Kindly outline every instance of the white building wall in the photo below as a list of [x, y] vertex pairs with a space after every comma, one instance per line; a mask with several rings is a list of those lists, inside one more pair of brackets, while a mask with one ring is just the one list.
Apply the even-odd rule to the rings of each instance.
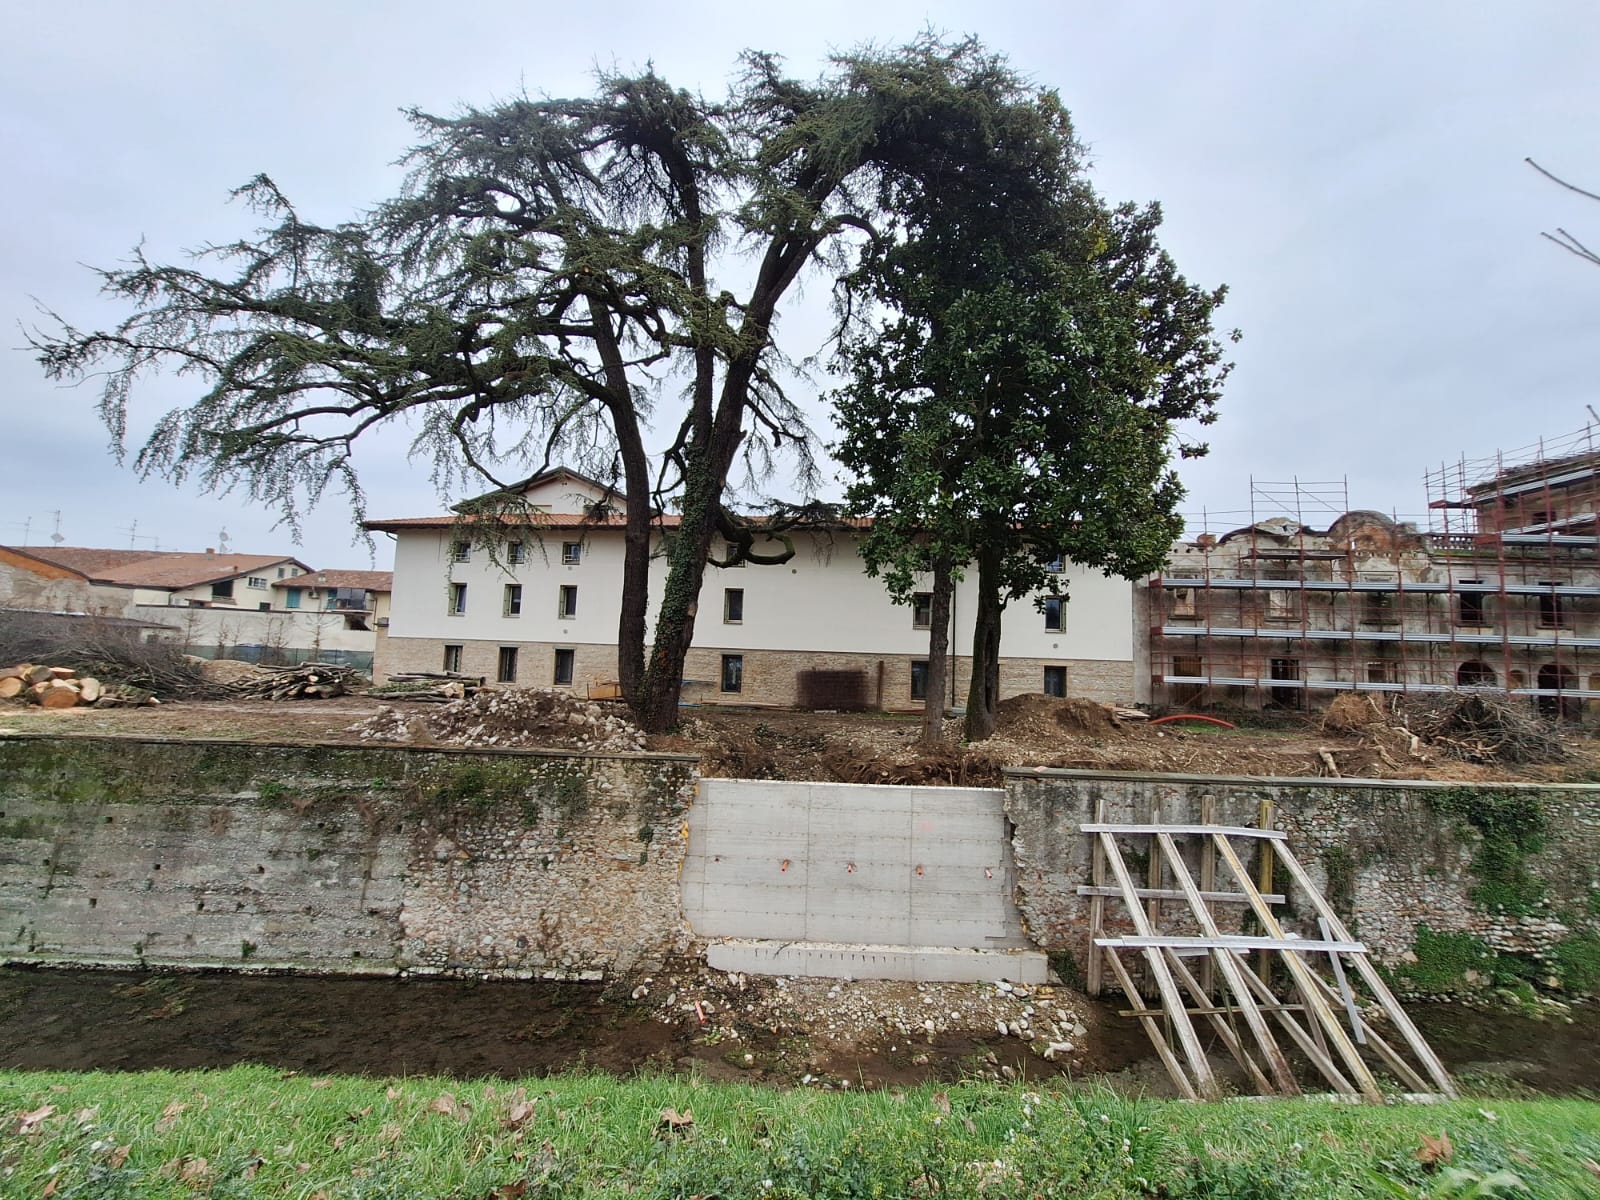
[[[546, 534], [542, 546], [528, 542], [529, 561], [517, 567], [493, 564], [487, 551], [475, 545], [468, 563], [451, 561], [452, 532], [442, 527], [398, 533], [389, 636], [461, 643], [475, 641], [615, 644], [619, 618], [623, 555], [622, 531], [615, 529]], [[927, 650], [928, 630], [912, 627], [912, 607], [892, 604], [881, 581], [865, 575], [853, 539], [838, 535], [799, 540], [795, 558], [783, 565], [706, 569], [696, 624], [695, 645], [730, 649], [919, 655]], [[1008, 605], [1003, 625], [1003, 657], [1129, 662], [1134, 654], [1133, 587], [1129, 582], [1071, 566], [1061, 577], [1067, 600], [1062, 631], [1045, 630], [1045, 618], [1028, 599]], [[957, 652], [971, 648], [977, 582], [971, 573], [956, 589], [953, 628]], [[744, 620], [737, 625], [724, 622], [725, 590], [744, 589]], [[559, 591], [564, 584], [578, 588], [578, 611], [573, 618], [558, 617]], [[666, 577], [666, 561], [657, 557], [651, 573], [652, 620]], [[504, 602], [507, 584], [522, 585], [522, 615], [506, 616]], [[451, 583], [467, 584], [466, 613], [450, 614]], [[563, 541], [581, 541], [583, 551], [578, 565], [562, 564]]]

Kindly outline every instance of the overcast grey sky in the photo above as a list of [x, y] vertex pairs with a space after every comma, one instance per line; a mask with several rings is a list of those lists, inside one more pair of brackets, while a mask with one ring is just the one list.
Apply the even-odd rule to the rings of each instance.
[[[83, 328], [114, 320], [82, 264], [114, 264], [141, 238], [158, 261], [251, 228], [226, 192], [258, 172], [270, 174], [310, 219], [333, 223], [392, 193], [409, 133], [402, 106], [442, 111], [515, 93], [583, 94], [596, 64], [630, 69], [651, 62], [673, 84], [720, 94], [742, 48], [778, 51], [797, 75], [815, 76], [831, 49], [903, 41], [923, 27], [978, 35], [1038, 83], [1058, 89], [1093, 155], [1096, 184], [1111, 200], [1160, 200], [1167, 214], [1164, 242], [1193, 282], [1231, 287], [1221, 321], [1244, 332], [1207, 458], [1183, 467], [1193, 510], [1210, 509], [1215, 529], [1244, 523], [1252, 479], [1347, 480], [1350, 506], [1420, 514], [1424, 469], [1573, 431], [1585, 423], [1600, 308], [1600, 272], [1538, 238], [1559, 225], [1600, 243], [1600, 207], [1537, 177], [1523, 156], [1600, 191], [1600, 7], [1590, 3], [992, 3], [615, 4], [483, 3], [457, 9], [421, 2], [81, 2], [7, 5], [1, 86], [0, 315], [13, 333], [0, 360], [0, 543], [47, 542], [57, 520], [68, 544], [200, 549], [223, 529], [239, 552], [292, 551], [270, 513], [157, 481], [141, 483], [111, 460], [92, 389], [48, 384], [21, 343], [37, 297]], [[389, 446], [362, 461], [374, 516], [423, 515], [441, 510], [425, 471], [408, 466]], [[344, 508], [332, 499], [312, 515], [299, 556], [318, 566], [367, 566]], [[810, 354], [823, 324], [825, 289], [813, 283], [783, 326], [791, 356]], [[187, 381], [155, 381], [136, 400], [145, 422], [190, 393]]]

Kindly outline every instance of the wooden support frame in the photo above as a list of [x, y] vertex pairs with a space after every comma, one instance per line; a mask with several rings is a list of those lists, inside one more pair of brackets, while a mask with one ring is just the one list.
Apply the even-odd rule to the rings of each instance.
[[[1148, 822], [1108, 823], [1103, 802], [1097, 802], [1095, 820], [1079, 827], [1090, 838], [1090, 884], [1077, 890], [1090, 904], [1089, 982], [1091, 994], [1101, 994], [1107, 969], [1129, 1002], [1122, 1014], [1140, 1020], [1181, 1094], [1191, 1099], [1213, 1099], [1222, 1092], [1201, 1034], [1233, 1056], [1249, 1085], [1262, 1094], [1300, 1094], [1302, 1087], [1280, 1035], [1337, 1094], [1378, 1104], [1385, 1099], [1375, 1066], [1409, 1092], [1452, 1097], [1456, 1094], [1447, 1072], [1384, 984], [1366, 952], [1313, 884], [1280, 830], [1214, 824], [1215, 803], [1203, 800], [1201, 824], [1162, 824], [1159, 806], [1152, 804]], [[1272, 909], [1288, 898], [1271, 890], [1279, 870], [1312, 902], [1319, 936], [1301, 938], [1285, 932]], [[1236, 911], [1240, 904], [1254, 917], [1262, 933], [1244, 935], [1219, 922], [1217, 911]], [[1147, 878], [1136, 883], [1122, 846], [1130, 841], [1149, 844]], [[1381, 1037], [1362, 1010], [1363, 1001], [1383, 1010], [1403, 1046]], [[1107, 904], [1120, 902], [1133, 934], [1107, 935]], [[1153, 1008], [1121, 955], [1132, 954], [1161, 1002]], [[1259, 848], [1254, 873], [1246, 865], [1234, 841], [1247, 841]], [[1276, 815], [1270, 802], [1263, 802], [1259, 814], [1266, 823]], [[1352, 985], [1359, 978], [1367, 1000], [1359, 999]], [[1180, 905], [1168, 922], [1163, 905]], [[1228, 891], [1219, 874], [1238, 886]], [[1285, 982], [1274, 988], [1274, 972]]]

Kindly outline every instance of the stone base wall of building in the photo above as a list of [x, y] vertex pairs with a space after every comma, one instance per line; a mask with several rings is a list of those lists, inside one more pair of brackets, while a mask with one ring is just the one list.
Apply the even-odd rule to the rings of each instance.
[[[800, 676], [806, 671], [843, 672], [856, 677], [869, 710], [919, 712], [922, 701], [912, 698], [912, 657], [803, 651], [745, 650], [695, 647], [686, 656], [683, 701], [701, 704], [799, 706], [805, 702]], [[1001, 697], [1044, 691], [1047, 667], [1065, 670], [1065, 694], [1103, 702], [1130, 703], [1137, 695], [1132, 661], [1006, 658], [1000, 664]], [[583, 696], [593, 684], [617, 679], [616, 647], [608, 644], [504, 643], [517, 649], [517, 686], [568, 688]], [[443, 670], [446, 642], [385, 636], [380, 644], [380, 678], [393, 673]], [[497, 681], [501, 644], [478, 641], [460, 642], [459, 671]], [[954, 685], [947, 699], [947, 706], [964, 706], [971, 675], [971, 657], [953, 658]], [[557, 648], [573, 651], [571, 684], [556, 684]], [[724, 656], [737, 655], [740, 660], [738, 691], [724, 690]]]
[[0, 744], [0, 959], [360, 972], [451, 973], [481, 977], [601, 975], [641, 970], [684, 952], [694, 943], [678, 902], [684, 817], [693, 794], [692, 757], [521, 753], [13, 736]]

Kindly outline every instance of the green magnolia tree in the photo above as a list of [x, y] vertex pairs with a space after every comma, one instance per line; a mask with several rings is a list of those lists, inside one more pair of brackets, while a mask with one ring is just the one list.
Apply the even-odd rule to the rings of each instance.
[[[136, 251], [132, 266], [101, 272], [104, 290], [133, 310], [115, 328], [85, 333], [65, 323], [33, 338], [42, 366], [55, 379], [103, 378], [101, 413], [121, 446], [128, 429], [130, 397], [145, 374], [169, 369], [196, 381], [196, 396], [161, 419], [135, 456], [141, 471], [247, 493], [280, 508], [290, 523], [333, 482], [344, 489], [359, 520], [363, 496], [351, 455], [370, 430], [406, 422], [443, 488], [465, 481], [491, 492], [466, 518], [492, 532], [515, 508], [516, 483], [559, 461], [606, 481], [626, 498], [626, 547], [618, 646], [622, 688], [646, 729], [672, 727], [705, 564], [720, 533], [736, 557], [779, 558], [724, 505], [730, 475], [741, 460], [756, 479], [770, 472], [774, 453], [793, 451], [804, 479], [811, 469], [811, 434], [783, 391], [775, 331], [781, 305], [808, 264], [841, 265], [851, 236], [876, 238], [885, 176], [904, 171], [985, 80], [991, 62], [976, 45], [925, 38], [901, 51], [845, 55], [816, 83], [786, 78], [772, 56], [749, 54], [727, 98], [713, 103], [650, 74], [604, 77], [592, 98], [522, 100], [448, 117], [411, 113], [420, 137], [403, 192], [358, 220], [329, 228], [307, 222], [265, 176], [240, 191], [270, 222], [257, 237], [209, 249], [188, 265], [157, 264]], [[650, 648], [645, 645], [652, 521], [669, 504], [681, 514]], [[737, 257], [738, 290], [718, 278]], [[652, 454], [652, 419], [670, 440]]]
[[[1067, 114], [1051, 93], [1034, 93], [996, 61], [987, 102], [908, 170], [883, 176], [883, 208], [896, 214], [893, 234], [879, 239], [848, 283], [854, 330], [840, 346], [846, 384], [834, 396], [842, 436], [835, 450], [852, 477], [847, 496], [852, 512], [874, 519], [863, 557], [902, 600], [932, 568], [936, 609], [930, 647], [930, 676], [941, 673], [951, 572], [975, 569], [978, 588], [966, 735], [987, 738], [995, 726], [1002, 613], [1010, 601], [1061, 587], [1047, 565], [1059, 557], [1131, 579], [1160, 566], [1182, 526], [1174, 510], [1183, 493], [1169, 462], [1174, 450], [1194, 456], [1205, 447], [1177, 441], [1177, 422], [1210, 422], [1227, 369], [1211, 318], [1224, 293], [1190, 286], [1156, 242], [1159, 208], [1108, 207], [1088, 185]], [[942, 695], [929, 682], [927, 732], [933, 736]]]

